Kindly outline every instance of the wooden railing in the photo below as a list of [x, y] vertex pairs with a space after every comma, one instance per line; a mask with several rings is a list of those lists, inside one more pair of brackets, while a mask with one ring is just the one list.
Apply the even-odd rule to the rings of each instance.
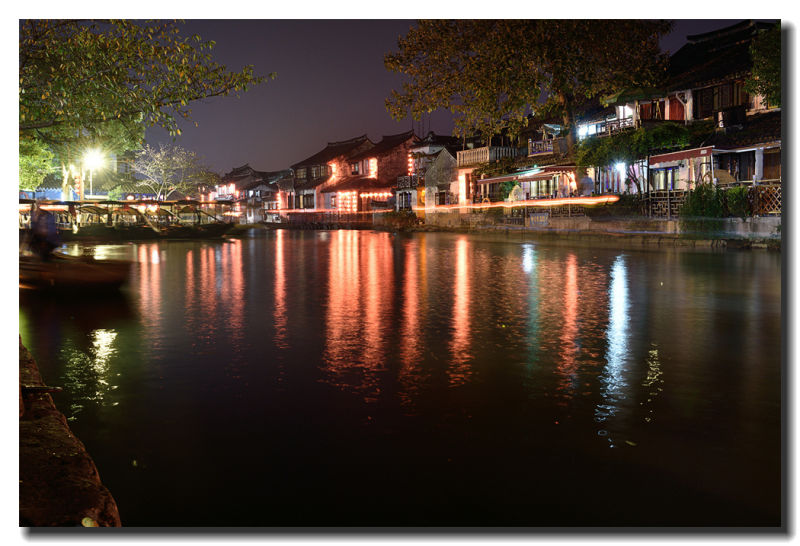
[[457, 167], [476, 164], [485, 163], [508, 157], [514, 158], [517, 154], [517, 148], [511, 147], [501, 147], [494, 146], [490, 147], [484, 147], [458, 151], [457, 154]]
[[644, 201], [645, 209], [650, 217], [677, 218], [679, 212], [685, 201], [688, 191], [684, 190], [659, 190], [649, 192], [649, 194], [645, 194]]
[[782, 215], [782, 187], [780, 184], [760, 185], [752, 186], [749, 190], [749, 198], [751, 206], [751, 210], [754, 215]]
[[625, 129], [636, 127], [632, 118], [624, 118], [605, 122], [602, 124], [594, 134], [586, 135], [589, 136], [594, 136], [603, 137], [615, 134]]

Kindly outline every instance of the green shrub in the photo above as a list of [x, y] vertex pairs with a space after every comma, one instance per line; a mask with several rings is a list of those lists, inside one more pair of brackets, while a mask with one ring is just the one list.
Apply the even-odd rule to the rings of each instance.
[[724, 199], [723, 190], [710, 184], [698, 184], [695, 189], [688, 194], [680, 211], [680, 215], [686, 217], [722, 218], [725, 214]]
[[751, 215], [749, 199], [748, 200], [749, 188], [743, 186], [732, 188], [727, 190], [725, 195], [726, 197], [727, 208], [729, 215], [741, 218], [743, 219]]
[[412, 227], [419, 224], [420, 220], [413, 211], [390, 211], [383, 213], [383, 223], [388, 226], [397, 229], [402, 229]]

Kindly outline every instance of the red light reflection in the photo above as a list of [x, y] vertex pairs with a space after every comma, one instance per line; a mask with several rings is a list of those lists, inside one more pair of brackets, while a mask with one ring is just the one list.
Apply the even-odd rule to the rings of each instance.
[[275, 327], [275, 343], [278, 348], [288, 348], [287, 335], [286, 285], [284, 249], [284, 243], [285, 231], [281, 229], [275, 231], [276, 238], [275, 247], [274, 295], [275, 299], [274, 309]]
[[461, 385], [466, 382], [471, 374], [470, 366], [467, 362], [470, 357], [469, 349], [470, 337], [470, 319], [469, 315], [470, 299], [469, 258], [469, 243], [467, 237], [460, 237], [456, 243], [455, 251], [456, 255], [455, 266], [454, 296], [452, 325], [453, 333], [451, 344], [452, 363], [448, 371], [451, 386]]

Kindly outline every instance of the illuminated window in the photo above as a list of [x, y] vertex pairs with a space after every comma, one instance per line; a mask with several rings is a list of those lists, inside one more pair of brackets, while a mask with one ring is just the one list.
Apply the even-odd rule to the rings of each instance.
[[298, 168], [296, 172], [296, 177], [299, 179], [305, 179], [306, 177], [306, 172], [307, 174], [306, 168]]
[[353, 174], [354, 175], [359, 173], [359, 162], [354, 162], [356, 163], [351, 163], [350, 166], [351, 174]]

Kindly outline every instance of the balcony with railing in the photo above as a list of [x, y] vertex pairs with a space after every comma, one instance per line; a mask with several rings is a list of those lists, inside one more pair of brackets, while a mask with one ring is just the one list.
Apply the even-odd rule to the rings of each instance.
[[600, 137], [610, 136], [626, 129], [634, 128], [635, 124], [633, 118], [624, 118], [622, 119], [617, 119], [594, 124], [583, 128], [585, 129], [579, 132], [579, 137], [583, 138], [595, 136]]
[[540, 154], [553, 153], [553, 139], [547, 139], [549, 140], [534, 141], [530, 140], [528, 143], [528, 156]]
[[517, 148], [511, 147], [490, 146], [459, 151], [457, 153], [457, 167], [493, 162], [500, 159], [509, 157], [512, 158], [517, 156]]

